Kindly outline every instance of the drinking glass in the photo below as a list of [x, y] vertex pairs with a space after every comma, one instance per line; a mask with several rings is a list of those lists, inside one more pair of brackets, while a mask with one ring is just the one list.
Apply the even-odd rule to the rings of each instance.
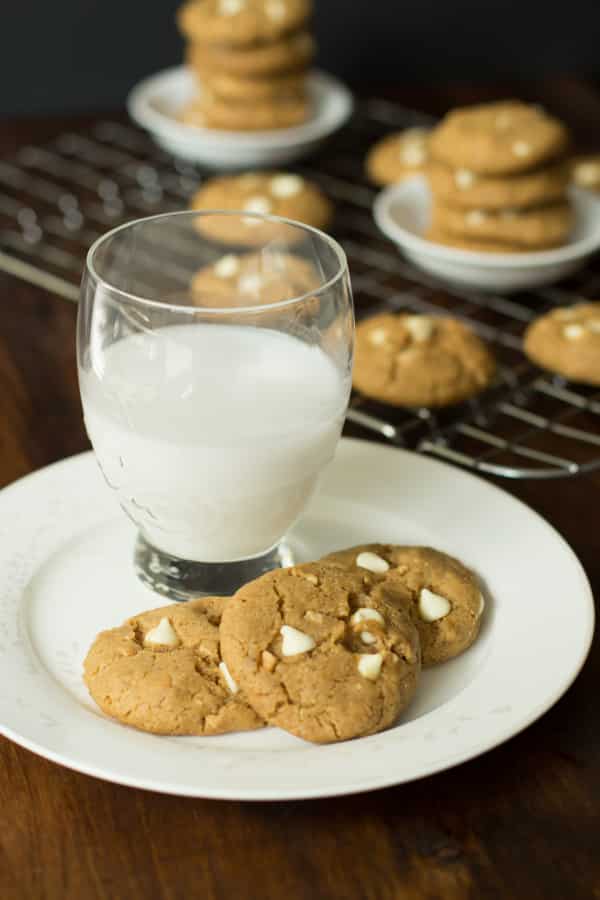
[[82, 284], [77, 335], [79, 378], [86, 428], [106, 482], [139, 532], [133, 558], [137, 574], [152, 590], [179, 601], [204, 593], [228, 594], [266, 570], [294, 562], [283, 538], [309, 502], [321, 471], [333, 455], [340, 434], [350, 392], [354, 319], [346, 256], [335, 240], [313, 228], [277, 217], [250, 213], [180, 212], [133, 221], [102, 236], [90, 249]]

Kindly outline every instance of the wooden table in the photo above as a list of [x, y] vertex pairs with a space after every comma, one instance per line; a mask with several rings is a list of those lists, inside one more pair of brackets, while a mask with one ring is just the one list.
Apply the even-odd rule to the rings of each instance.
[[[413, 784], [343, 799], [290, 803], [245, 804], [176, 798], [120, 787], [63, 769], [0, 738], [0, 899], [37, 900], [139, 900], [201, 897], [207, 900], [326, 900], [467, 900], [589, 900], [600, 897], [600, 719], [597, 700], [600, 682], [600, 650], [596, 642], [582, 674], [564, 698], [537, 723], [501, 747], [466, 765]], [[27, 472], [86, 448], [76, 377], [74, 342], [76, 310], [72, 304], [0, 274], [0, 484], [7, 484]], [[576, 480], [502, 483], [503, 487], [547, 517], [574, 547], [596, 588], [600, 588], [599, 474]], [[549, 86], [534, 86], [520, 92], [543, 99], [548, 93], [578, 127], [582, 141], [591, 143], [600, 118], [600, 97], [594, 90], [569, 80]], [[436, 112], [459, 100], [508, 93], [505, 89], [471, 90], [462, 88], [402, 98]], [[2, 150], [56, 131], [57, 122], [34, 121], [0, 125]]]

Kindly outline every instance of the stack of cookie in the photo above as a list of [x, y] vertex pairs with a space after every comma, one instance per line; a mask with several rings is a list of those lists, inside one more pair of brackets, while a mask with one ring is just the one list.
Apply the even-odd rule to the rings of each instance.
[[516, 101], [506, 101], [459, 109], [449, 113], [432, 133], [429, 141], [430, 163], [428, 172], [433, 199], [431, 230], [427, 235], [432, 241], [473, 250], [504, 252], [533, 251], [559, 246], [568, 239], [573, 223], [572, 213], [567, 197], [568, 172], [563, 157], [568, 145], [568, 134], [565, 126], [539, 108]]
[[84, 662], [84, 679], [93, 698], [105, 713], [130, 726], [158, 734], [211, 735], [275, 725], [303, 739], [321, 743], [345, 740], [376, 732], [393, 725], [416, 693], [421, 667], [444, 662], [466, 650], [478, 635], [484, 604], [477, 577], [457, 560], [431, 548], [371, 544], [333, 553], [319, 561], [272, 571], [247, 584], [231, 598], [207, 597], [138, 614], [121, 626], [99, 633]]
[[196, 75], [201, 86], [196, 97], [181, 113], [182, 121], [189, 124], [228, 130], [256, 130], [284, 128], [300, 124], [308, 118], [310, 111], [306, 82], [307, 70], [314, 56], [314, 42], [306, 26], [311, 10], [310, 0], [189, 0], [178, 12], [179, 29], [188, 41], [187, 62]]

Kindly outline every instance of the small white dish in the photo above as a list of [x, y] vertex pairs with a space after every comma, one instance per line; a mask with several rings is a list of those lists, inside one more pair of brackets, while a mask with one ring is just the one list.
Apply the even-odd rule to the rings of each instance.
[[426, 240], [422, 235], [429, 228], [431, 197], [426, 178], [419, 176], [384, 189], [376, 198], [374, 205], [374, 218], [379, 227], [415, 265], [443, 280], [485, 290], [509, 292], [547, 285], [567, 276], [583, 265], [590, 255], [600, 248], [600, 201], [590, 193], [577, 188], [570, 188], [570, 196], [575, 210], [575, 227], [568, 244], [556, 249], [523, 253], [485, 253], [449, 247]]
[[568, 688], [585, 660], [593, 633], [594, 611], [591, 590], [580, 564], [561, 536], [536, 513], [493, 485], [453, 467], [410, 452], [344, 438], [323, 478], [321, 490], [288, 538], [298, 560], [313, 559], [338, 548], [372, 540], [433, 545], [460, 557], [480, 574], [486, 602], [479, 639], [466, 653], [449, 663], [423, 671], [417, 696], [397, 725], [380, 734], [335, 745], [313, 746], [276, 729], [206, 738], [157, 737], [122, 726], [101, 714], [89, 697], [82, 680], [82, 661], [95, 635], [138, 611], [166, 603], [138, 582], [131, 563], [136, 530], [118, 508], [90, 453], [74, 457], [35, 473], [0, 492], [0, 685], [0, 733], [54, 762], [113, 782], [180, 795], [246, 800], [284, 800], [347, 794], [413, 780], [459, 764], [507, 740], [545, 712]]
[[306, 123], [289, 128], [264, 131], [227, 131], [187, 125], [176, 118], [186, 103], [192, 100], [198, 89], [199, 82], [187, 67], [180, 66], [165, 70], [141, 81], [129, 94], [127, 104], [130, 115], [136, 123], [150, 132], [158, 144], [174, 155], [219, 170], [278, 166], [290, 163], [313, 152], [323, 141], [342, 126], [351, 115], [353, 108], [352, 95], [342, 83], [324, 72], [312, 71], [308, 77], [308, 86], [314, 109], [312, 116]]

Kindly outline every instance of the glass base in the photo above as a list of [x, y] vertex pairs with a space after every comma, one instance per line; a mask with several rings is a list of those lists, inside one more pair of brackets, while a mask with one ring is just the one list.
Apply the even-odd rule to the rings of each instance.
[[222, 563], [206, 563], [183, 560], [165, 553], [149, 544], [142, 535], [138, 535], [134, 555], [134, 567], [137, 575], [144, 584], [156, 593], [175, 601], [186, 601], [203, 595], [230, 596], [242, 585], [273, 569], [293, 565], [294, 559], [288, 546], [284, 541], [264, 555], [246, 560]]

